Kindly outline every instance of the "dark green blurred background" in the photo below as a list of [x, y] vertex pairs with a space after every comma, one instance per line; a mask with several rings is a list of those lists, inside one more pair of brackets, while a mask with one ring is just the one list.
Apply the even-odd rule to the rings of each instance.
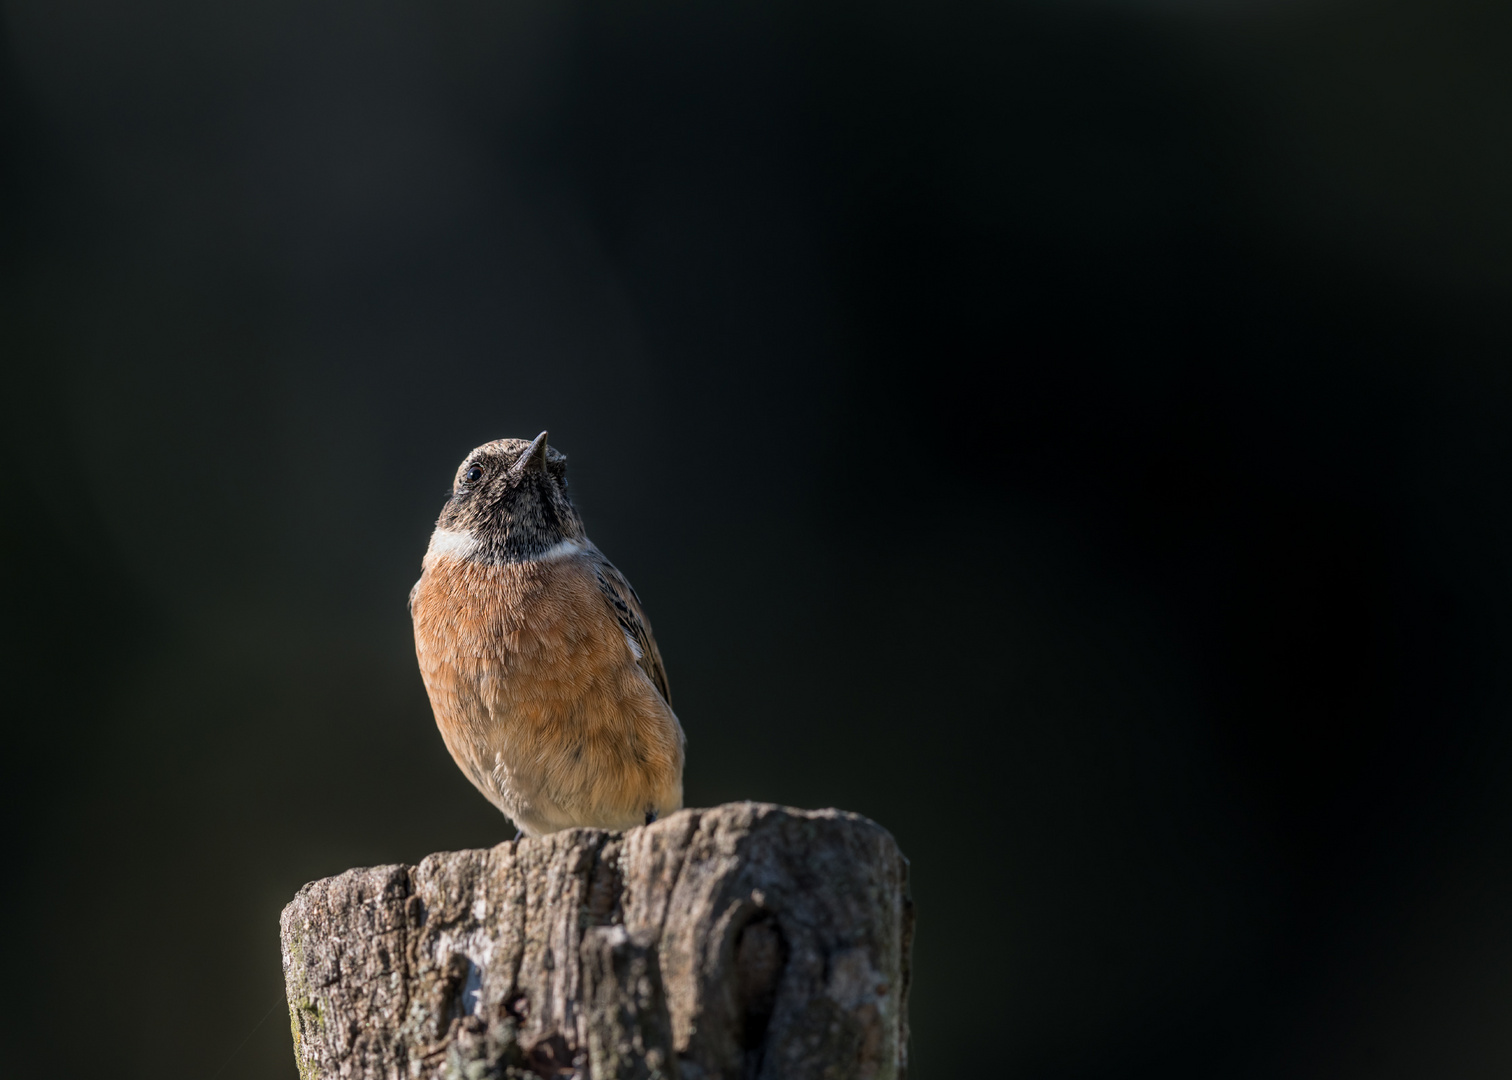
[[1493, 2], [742, 2], [29, 0], [4, 4], [0, 205], [6, 814], [4, 1073], [15, 1076], [292, 1077], [276, 935], [279, 909], [307, 879], [512, 835], [446, 757], [415, 669], [405, 598], [456, 464], [475, 443], [551, 429], [591, 534], [646, 598], [689, 740], [688, 802], [752, 798], [858, 810], [891, 828], [913, 861], [916, 904], [915, 1077], [1505, 1077], [1512, 1068], [1512, 780], [1507, 659], [1512, 641], [1512, 14]]

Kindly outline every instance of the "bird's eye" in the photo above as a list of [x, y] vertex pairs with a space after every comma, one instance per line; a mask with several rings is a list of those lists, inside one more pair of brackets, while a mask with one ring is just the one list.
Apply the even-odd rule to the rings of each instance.
[[475, 483], [483, 476], [483, 471], [478, 465], [473, 465], [466, 469], [462, 478], [465, 483]]

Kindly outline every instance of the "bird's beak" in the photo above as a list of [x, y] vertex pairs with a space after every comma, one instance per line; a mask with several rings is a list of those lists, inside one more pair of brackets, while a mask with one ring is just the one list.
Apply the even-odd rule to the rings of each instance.
[[548, 431], [542, 431], [522, 454], [516, 464], [515, 469], [522, 473], [536, 468], [543, 473], [547, 471], [547, 451]]

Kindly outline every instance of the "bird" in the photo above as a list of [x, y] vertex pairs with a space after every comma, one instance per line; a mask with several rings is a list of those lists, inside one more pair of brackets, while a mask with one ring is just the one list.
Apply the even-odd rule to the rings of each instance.
[[579, 514], [567, 494], [566, 455], [550, 445], [544, 430], [535, 439], [501, 438], [473, 449], [459, 466], [422, 561], [422, 573], [409, 595], [417, 658], [439, 732], [461, 772], [528, 838], [580, 825], [616, 831], [647, 824], [681, 807], [685, 736], [672, 705], [666, 671], [642, 604], [631, 584], [588, 538]]

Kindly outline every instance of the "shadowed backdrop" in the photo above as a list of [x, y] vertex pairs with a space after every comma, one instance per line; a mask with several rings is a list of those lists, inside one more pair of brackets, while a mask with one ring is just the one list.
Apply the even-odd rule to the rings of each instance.
[[986, 3], [238, 2], [19, 0], [5, 4], [0, 59], [0, 317], [7, 854], [5, 1060], [16, 1075], [239, 1078], [294, 1075], [277, 948], [277, 913], [305, 880], [513, 835], [446, 756], [415, 667], [405, 599], [457, 462], [476, 443], [550, 429], [591, 536], [638, 587], [657, 633], [689, 744], [688, 804], [748, 798], [859, 810], [891, 829], [913, 862], [915, 1077], [1502, 1077], [1512, 1065], [1512, 759], [1509, 755], [1512, 213], [1512, 18], [1478, 0]]

